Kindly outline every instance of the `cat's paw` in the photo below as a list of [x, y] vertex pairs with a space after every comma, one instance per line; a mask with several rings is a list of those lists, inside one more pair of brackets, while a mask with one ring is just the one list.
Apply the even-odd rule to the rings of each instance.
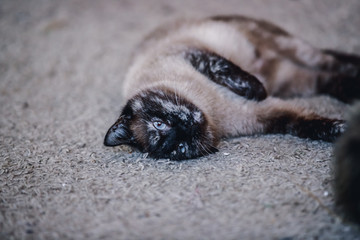
[[304, 138], [309, 138], [315, 140], [321, 140], [329, 142], [333, 142], [338, 139], [339, 136], [346, 130], [347, 126], [346, 122], [343, 120], [332, 119], [322, 118], [314, 119], [307, 120], [297, 125], [298, 129], [297, 130], [297, 136]]

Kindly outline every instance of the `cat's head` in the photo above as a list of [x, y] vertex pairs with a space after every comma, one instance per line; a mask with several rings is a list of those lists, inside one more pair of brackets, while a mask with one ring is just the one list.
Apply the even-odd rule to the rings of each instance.
[[218, 142], [218, 138], [209, 123], [203, 112], [193, 104], [171, 91], [162, 89], [151, 89], [138, 94], [129, 100], [123, 109], [119, 118], [109, 129], [105, 137], [104, 144], [107, 146], [114, 146], [124, 144], [134, 147], [144, 152], [148, 152], [150, 157], [157, 158], [166, 158], [178, 160], [194, 158], [216, 152], [216, 146]]

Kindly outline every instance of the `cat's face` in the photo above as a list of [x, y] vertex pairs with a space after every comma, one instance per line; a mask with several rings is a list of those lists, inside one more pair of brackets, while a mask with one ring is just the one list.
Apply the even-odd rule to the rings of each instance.
[[218, 138], [212, 129], [202, 111], [193, 104], [177, 95], [173, 91], [166, 90], [152, 89], [141, 93], [130, 99], [124, 108], [119, 119], [107, 132], [104, 143], [107, 146], [114, 146], [124, 144], [130, 145], [144, 152], [148, 152], [150, 157], [157, 158], [168, 158], [176, 160], [195, 158], [218, 151], [215, 147], [218, 142]]

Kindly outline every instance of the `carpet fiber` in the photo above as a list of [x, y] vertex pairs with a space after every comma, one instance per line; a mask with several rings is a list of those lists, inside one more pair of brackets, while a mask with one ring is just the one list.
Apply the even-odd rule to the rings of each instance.
[[[318, 47], [335, 49], [360, 54], [360, 0], [236, 0], [212, 1], [190, 0], [177, 1], [155, 0], [100, 0], [0, 0], [0, 239], [360, 239], [360, 229], [343, 221], [334, 204], [332, 163], [333, 159], [333, 144], [300, 139], [294, 137], [277, 135], [244, 137], [225, 140], [220, 143], [220, 152], [200, 159], [178, 162], [163, 160], [156, 161], [126, 147], [107, 148], [102, 145], [104, 134], [118, 116], [122, 105], [121, 86], [131, 52], [141, 37], [157, 25], [178, 17], [196, 17], [217, 14], [243, 14], [271, 21]], [[348, 106], [326, 96], [302, 100], [303, 105], [320, 111], [324, 116], [343, 118]]]

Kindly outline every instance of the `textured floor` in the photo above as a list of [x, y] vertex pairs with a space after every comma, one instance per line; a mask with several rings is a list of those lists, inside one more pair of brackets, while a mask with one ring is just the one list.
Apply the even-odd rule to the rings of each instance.
[[[245, 0], [211, 1], [189, 0], [178, 1], [84, 0], [0, 0], [0, 239], [360, 239], [360, 231], [357, 227], [343, 222], [334, 205], [332, 188], [332, 144], [299, 139], [288, 136], [258, 136], [238, 138], [222, 141], [219, 153], [195, 160], [176, 162], [164, 160], [155, 161], [126, 147], [106, 148], [102, 146], [104, 134], [120, 112], [121, 104], [120, 87], [131, 51], [144, 34], [157, 25], [176, 17], [237, 13], [271, 20], [318, 47], [331, 48], [360, 54], [360, 2], [356, 0]], [[326, 97], [303, 99], [303, 104], [320, 111], [326, 116], [342, 117], [348, 106]]]

